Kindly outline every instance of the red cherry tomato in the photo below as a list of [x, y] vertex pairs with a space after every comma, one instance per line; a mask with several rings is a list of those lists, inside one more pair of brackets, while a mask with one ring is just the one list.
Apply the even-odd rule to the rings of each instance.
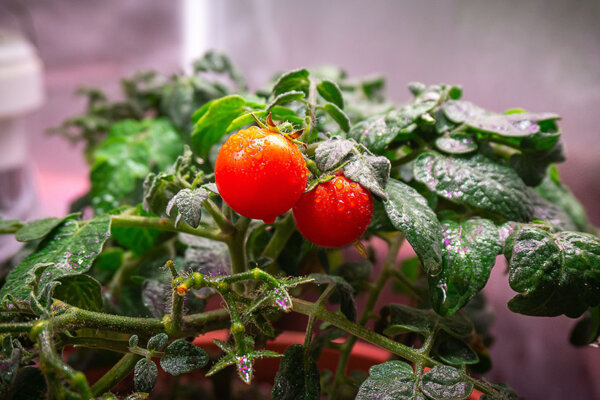
[[303, 236], [315, 244], [325, 247], [340, 247], [356, 241], [365, 231], [371, 222], [373, 211], [373, 200], [370, 192], [359, 184], [348, 179], [341, 174], [334, 177], [331, 181], [317, 185], [314, 189], [303, 195], [293, 208], [293, 216], [297, 227]]
[[215, 171], [216, 184], [222, 198], [233, 210], [246, 217], [256, 219], [262, 219], [266, 223], [272, 223], [276, 217], [290, 209], [298, 200], [305, 190], [307, 177], [307, 167], [302, 155], [296, 145], [279, 133], [253, 126], [247, 129], [243, 129], [230, 136], [220, 150], [216, 160]]

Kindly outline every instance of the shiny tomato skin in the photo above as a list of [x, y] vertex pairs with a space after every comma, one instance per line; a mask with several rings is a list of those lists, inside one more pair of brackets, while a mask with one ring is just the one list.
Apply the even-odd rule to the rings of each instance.
[[222, 198], [234, 211], [249, 218], [261, 219], [268, 223], [272, 223], [276, 217], [289, 210], [298, 200], [306, 188], [308, 171], [302, 154], [296, 145], [279, 133], [253, 126], [249, 128], [241, 130], [230, 136], [220, 150], [215, 164], [215, 178], [217, 187]]
[[323, 247], [340, 247], [351, 243], [358, 239], [365, 231], [369, 225], [373, 214], [373, 200], [370, 192], [359, 184], [348, 179], [341, 174], [334, 177], [331, 181], [319, 184], [311, 191], [303, 195], [293, 208], [293, 215], [297, 228], [303, 236], [313, 243]]

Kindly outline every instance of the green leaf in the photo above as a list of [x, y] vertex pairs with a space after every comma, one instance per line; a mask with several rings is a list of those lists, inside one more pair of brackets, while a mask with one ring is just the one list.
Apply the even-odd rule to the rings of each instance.
[[356, 400], [387, 399], [393, 400], [413, 400], [424, 399], [419, 393], [415, 393], [415, 378], [412, 367], [408, 364], [402, 361], [396, 360], [373, 366], [369, 369], [369, 376], [362, 384], [359, 389]]
[[282, 93], [278, 95], [270, 102], [266, 108], [266, 112], [267, 111], [271, 110], [275, 105], [284, 104], [294, 101], [298, 101], [303, 100], [305, 96], [304, 92], [292, 90], [288, 92]]
[[212, 51], [207, 52], [198, 60], [194, 61], [193, 66], [195, 72], [207, 72], [226, 73], [237, 86], [238, 90], [246, 90], [246, 82], [241, 72], [232, 62], [228, 56], [223, 53]]
[[234, 119], [225, 130], [229, 132], [239, 129], [245, 126], [255, 124], [255, 120], [252, 114], [253, 114], [258, 118], [266, 118], [269, 112], [275, 121], [285, 121], [290, 122], [300, 127], [305, 121], [297, 115], [293, 110], [285, 107], [275, 105], [268, 110], [255, 111], [252, 113], [248, 112]]
[[30, 292], [24, 277], [40, 263], [53, 263], [44, 272], [39, 281], [38, 286], [41, 292], [45, 286], [58, 278], [85, 273], [89, 270], [94, 260], [101, 251], [105, 241], [109, 238], [110, 226], [110, 216], [101, 216], [81, 225], [72, 218], [68, 218], [62, 224], [52, 231], [40, 245], [36, 252], [28, 256], [14, 269], [9, 274], [4, 285], [0, 291], [0, 300], [8, 294], [19, 300], [26, 300]]
[[456, 338], [444, 332], [440, 332], [436, 337], [433, 352], [445, 363], [458, 366], [476, 364], [479, 362], [479, 358], [476, 352], [470, 348], [470, 346], [464, 341]]
[[316, 284], [335, 284], [335, 295], [339, 298], [340, 306], [340, 311], [345, 315], [347, 319], [353, 322], [356, 320], [356, 306], [354, 298], [354, 289], [345, 279], [339, 276], [320, 274], [312, 274], [308, 277], [314, 279]]
[[382, 321], [385, 327], [384, 334], [391, 336], [395, 336], [409, 331], [418, 333], [427, 336], [434, 332], [437, 329], [444, 331], [453, 336], [462, 339], [470, 337], [473, 330], [473, 325], [463, 314], [456, 314], [451, 316], [443, 317], [430, 310], [417, 309], [399, 304], [393, 304], [388, 306], [383, 307], [381, 311]]
[[180, 374], [187, 373], [203, 367], [208, 363], [209, 358], [206, 352], [200, 348], [182, 339], [177, 339], [167, 346], [165, 350], [165, 355], [161, 358], [160, 363], [163, 370], [171, 374], [176, 376]]
[[509, 283], [512, 289], [520, 293], [509, 301], [508, 305], [511, 310], [522, 314], [538, 316], [557, 316], [563, 314], [573, 318], [581, 315], [588, 307], [600, 304], [600, 239], [590, 234], [566, 231], [557, 233], [551, 233], [536, 227], [525, 225], [512, 234], [506, 247], [505, 254], [509, 267]]
[[394, 110], [382, 116], [378, 115], [370, 117], [355, 124], [349, 132], [347, 137], [351, 138], [364, 145], [371, 151], [377, 154], [381, 154], [388, 144], [392, 143], [395, 139], [402, 140], [409, 139], [414, 136], [414, 119], [404, 115], [401, 111]]
[[473, 390], [473, 383], [466, 380], [466, 376], [453, 367], [445, 366], [436, 366], [423, 375], [421, 383], [421, 388], [424, 394], [429, 398], [433, 400], [463, 400], [469, 397]]
[[309, 71], [305, 69], [294, 70], [281, 75], [274, 85], [272, 92], [275, 97], [283, 93], [291, 91], [301, 91], [308, 94], [309, 85], [310, 87]]
[[480, 291], [486, 284], [496, 260], [496, 256], [502, 251], [502, 247], [497, 228], [492, 221], [481, 218], [472, 218], [462, 222], [457, 222], [449, 220], [442, 221], [443, 243], [443, 268], [441, 273], [435, 276], [429, 277], [430, 297], [433, 308], [441, 315], [452, 315], [460, 309]]
[[311, 358], [305, 363], [304, 353], [304, 349], [302, 345], [297, 344], [289, 346], [285, 351], [283, 360], [281, 360], [279, 369], [276, 375], [271, 395], [273, 400], [294, 400], [298, 399], [309, 400], [318, 400], [320, 397], [320, 385], [319, 372], [316, 363]]
[[[512, 388], [505, 384], [501, 383], [502, 384], [495, 384], [491, 386], [502, 395], [502, 400], [524, 400], [523, 398], [518, 396]], [[480, 400], [493, 400], [497, 398], [490, 395], [483, 394], [480, 398]]]
[[57, 280], [61, 283], [54, 290], [53, 297], [73, 306], [91, 311], [102, 311], [103, 307], [102, 290], [101, 284], [95, 279], [90, 276], [85, 275], [78, 275], [66, 276]]
[[556, 230], [563, 231], [563, 230], [572, 231], [576, 231], [577, 228], [569, 215], [558, 206], [542, 197], [535, 191], [531, 190], [530, 193], [532, 201], [534, 205], [534, 219], [546, 222], [553, 226]]
[[455, 123], [463, 123], [467, 121], [471, 121], [484, 116], [491, 115], [492, 113], [481, 108], [468, 101], [453, 101], [451, 100], [444, 103], [442, 107], [443, 111], [450, 120]]
[[194, 152], [204, 159], [207, 159], [212, 146], [218, 143], [227, 132], [227, 129], [234, 119], [247, 112], [245, 109], [247, 102], [244, 98], [238, 95], [230, 95], [207, 103], [203, 108], [205, 111], [197, 121], [191, 139], [192, 148]]
[[150, 171], [150, 166], [154, 164], [160, 169], [166, 169], [172, 164], [183, 149], [183, 145], [179, 136], [172, 125], [166, 120], [161, 119], [149, 120], [142, 121], [124, 120], [113, 125], [107, 137], [96, 149], [93, 153], [94, 161], [91, 170], [90, 177], [92, 185], [90, 191], [92, 205], [97, 214], [105, 213], [117, 207], [122, 203], [136, 204], [138, 200], [135, 196], [141, 182]]
[[573, 345], [579, 347], [587, 346], [595, 342], [597, 342], [600, 335], [600, 308], [594, 307], [587, 311], [574, 327], [571, 333], [569, 341]]
[[148, 341], [147, 345], [147, 349], [151, 351], [162, 351], [165, 347], [168, 341], [168, 335], [164, 333], [160, 333], [156, 335], [151, 337]]
[[167, 215], [172, 216], [174, 207], [177, 211], [177, 216], [175, 220], [175, 226], [179, 225], [181, 219], [191, 227], [196, 228], [199, 226], [201, 218], [202, 203], [209, 198], [209, 192], [202, 188], [197, 188], [195, 189], [181, 189], [169, 202], [166, 209]]
[[331, 139], [319, 143], [315, 151], [315, 161], [319, 169], [324, 172], [333, 170], [335, 167], [339, 166], [356, 147], [356, 145], [353, 141], [341, 139]]
[[535, 191], [544, 198], [559, 207], [570, 216], [571, 219], [575, 224], [578, 230], [585, 231], [588, 229], [588, 219], [584, 208], [566, 185], [562, 184], [558, 176], [558, 172], [555, 166], [550, 166], [548, 170], [548, 175], [543, 180], [541, 184], [535, 188]]
[[158, 370], [156, 364], [151, 360], [146, 358], [142, 358], [136, 363], [134, 371], [134, 383], [136, 391], [148, 393], [152, 391], [156, 383], [158, 374]]
[[132, 335], [129, 339], [129, 347], [133, 348], [137, 347], [139, 340], [138, 336], [136, 335]]
[[427, 200], [411, 187], [397, 180], [390, 179], [386, 191], [389, 197], [384, 203], [385, 210], [394, 228], [404, 233], [428, 274], [435, 275], [441, 272], [442, 266], [442, 229], [436, 215], [427, 204]]
[[[161, 231], [155, 229], [131, 227], [112, 227], [111, 229], [112, 237], [122, 246], [128, 249], [133, 250], [136, 254], [141, 255], [153, 249], [157, 238]], [[156, 216], [143, 210], [142, 205], [138, 205], [130, 215], [135, 216]]]
[[344, 175], [348, 178], [360, 184], [377, 196], [383, 199], [387, 199], [388, 195], [385, 189], [387, 185], [390, 174], [391, 164], [388, 158], [381, 156], [375, 156], [368, 154], [359, 153], [351, 156], [348, 162], [344, 167]]
[[0, 234], [8, 234], [13, 233], [17, 231], [24, 225], [21, 221], [14, 219], [6, 220], [1, 217], [0, 218]]
[[344, 132], [348, 132], [350, 128], [350, 119], [343, 110], [333, 103], [327, 103], [322, 106], [323, 110], [327, 112], [331, 116]]
[[50, 217], [26, 223], [16, 232], [15, 239], [19, 241], [24, 242], [43, 239], [45, 237], [55, 228], [68, 218], [77, 217], [81, 214], [72, 214], [62, 218], [58, 218]]
[[547, 167], [553, 163], [564, 162], [565, 158], [562, 144], [559, 140], [551, 149], [542, 151], [535, 150], [529, 151], [524, 149], [521, 153], [513, 154], [509, 160], [509, 164], [519, 175], [528, 186], [535, 186], [540, 184], [546, 175]]
[[429, 152], [420, 155], [415, 161], [413, 169], [415, 179], [424, 184], [435, 193], [455, 203], [464, 204], [501, 215], [510, 220], [527, 222], [531, 220], [533, 213], [533, 206], [526, 186], [513, 170], [507, 167], [496, 163], [482, 155], [476, 155], [470, 158], [453, 158], [444, 156], [437, 153]]
[[458, 132], [451, 134], [446, 134], [443, 136], [439, 137], [435, 140], [435, 144], [438, 149], [443, 152], [450, 154], [468, 154], [473, 152], [477, 150], [478, 146], [474, 139], [473, 139], [472, 135], [462, 132]]
[[345, 108], [342, 94], [341, 90], [338, 85], [334, 82], [330, 80], [322, 80], [317, 86], [317, 91], [325, 100], [334, 104], [341, 109]]

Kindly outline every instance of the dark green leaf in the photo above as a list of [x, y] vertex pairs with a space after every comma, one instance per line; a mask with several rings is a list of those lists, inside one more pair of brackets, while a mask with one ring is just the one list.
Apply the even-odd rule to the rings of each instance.
[[207, 159], [212, 146], [218, 143], [227, 132], [227, 128], [231, 124], [233, 120], [246, 112], [245, 108], [247, 101], [242, 97], [238, 95], [231, 95], [209, 102], [203, 107], [204, 111], [196, 123], [195, 129], [192, 135], [192, 148], [196, 154], [205, 159]]
[[421, 395], [415, 392], [415, 378], [412, 367], [408, 364], [402, 361], [394, 360], [396, 361], [390, 361], [374, 366], [369, 369], [369, 377], [361, 384], [355, 400], [389, 399], [392, 400], [415, 400], [422, 399]]
[[168, 313], [168, 304], [172, 290], [169, 284], [155, 280], [149, 279], [142, 284], [142, 301], [144, 305], [151, 313], [156, 318], [161, 318]]
[[269, 104], [266, 108], [266, 111], [268, 111], [276, 105], [289, 103], [289, 102], [302, 100], [305, 96], [304, 92], [292, 90], [288, 92], [282, 93], [276, 96]]
[[466, 376], [453, 367], [445, 366], [436, 366], [424, 374], [422, 378], [421, 387], [424, 394], [429, 398], [433, 400], [463, 400], [469, 397], [473, 389], [473, 383], [467, 381]]
[[542, 197], [535, 191], [531, 190], [530, 193], [531, 198], [534, 205], [534, 219], [543, 221], [548, 223], [560, 231], [564, 230], [571, 231], [576, 231], [577, 228], [571, 219], [569, 215], [558, 206]]
[[536, 192], [544, 198], [559, 207], [567, 213], [575, 224], [578, 230], [586, 231], [588, 227], [588, 219], [585, 210], [580, 203], [572, 193], [567, 186], [561, 183], [558, 176], [558, 172], [555, 166], [551, 166], [548, 170], [548, 176], [544, 178], [541, 184], [535, 188]]
[[372, 262], [367, 260], [355, 262], [345, 262], [335, 269], [335, 274], [341, 277], [347, 281], [351, 285], [352, 285], [356, 292], [357, 288], [367, 282], [372, 270], [373, 266]]
[[68, 276], [58, 279], [61, 284], [54, 289], [53, 297], [73, 306], [91, 311], [100, 311], [103, 309], [102, 288], [99, 282], [90, 276], [86, 275], [75, 275]]
[[396, 304], [392, 304], [381, 309], [382, 321], [385, 327], [384, 334], [393, 336], [410, 331], [414, 332], [427, 336], [437, 329], [444, 331], [457, 338], [468, 338], [471, 334], [473, 329], [473, 325], [466, 317], [461, 314], [457, 314], [447, 317], [443, 317], [430, 310], [417, 309], [402, 305]]
[[333, 103], [341, 109], [343, 109], [344, 105], [342, 93], [340, 89], [336, 83], [330, 80], [324, 80], [317, 85], [317, 90], [322, 97], [327, 101]]
[[134, 383], [136, 391], [148, 393], [152, 391], [156, 383], [158, 374], [158, 370], [156, 365], [151, 359], [142, 358], [136, 363], [134, 371]]
[[6, 392], [9, 390], [16, 378], [20, 363], [22, 354], [20, 347], [12, 347], [11, 337], [8, 335], [10, 346], [12, 349], [9, 356], [5, 358], [0, 358], [0, 395], [6, 395]]
[[43, 239], [45, 237], [56, 227], [62, 223], [66, 218], [75, 218], [79, 216], [79, 214], [71, 214], [64, 218], [57, 218], [51, 217], [29, 222], [22, 226], [15, 234], [15, 239], [19, 241], [24, 242]]
[[442, 229], [437, 217], [428, 205], [426, 199], [411, 187], [397, 180], [390, 179], [386, 190], [389, 197], [383, 204], [393, 226], [404, 234], [418, 256], [428, 274], [435, 275], [441, 272], [442, 266]]
[[139, 340], [138, 336], [136, 335], [132, 335], [129, 339], [129, 347], [133, 348], [137, 347]]
[[600, 239], [590, 234], [565, 231], [557, 233], [551, 233], [536, 227], [526, 225], [515, 231], [506, 246], [505, 253], [509, 266], [509, 282], [512, 289], [520, 293], [509, 301], [508, 306], [512, 311], [528, 315], [547, 316], [556, 316], [564, 314], [570, 317], [578, 317], [590, 306], [600, 305]]
[[310, 85], [309, 72], [305, 69], [297, 69], [299, 70], [294, 70], [281, 75], [275, 84], [272, 91], [274, 96], [277, 96], [283, 93], [295, 90], [300, 91], [307, 93]]
[[429, 278], [430, 296], [433, 308], [441, 315], [452, 315], [461, 308], [485, 286], [495, 263], [496, 256], [501, 253], [502, 247], [497, 228], [492, 221], [481, 218], [473, 218], [462, 222], [457, 222], [449, 220], [442, 221], [443, 243], [443, 269], [441, 273]]
[[462, 132], [459, 132], [451, 134], [447, 134], [436, 139], [435, 142], [436, 147], [441, 151], [450, 154], [466, 154], [471, 153], [477, 150], [478, 146], [472, 136], [466, 133]]
[[570, 343], [575, 346], [579, 347], [588, 345], [598, 341], [600, 333], [600, 309], [595, 307], [586, 312], [582, 318], [577, 322], [572, 331], [570, 337]]
[[345, 114], [343, 110], [336, 105], [332, 103], [327, 103], [322, 106], [325, 111], [331, 116], [344, 132], [348, 132], [350, 128], [350, 121], [349, 117]]
[[433, 352], [445, 363], [458, 366], [475, 364], [479, 362], [479, 358], [476, 352], [472, 350], [468, 344], [464, 341], [456, 338], [444, 332], [440, 332], [436, 337]]
[[167, 206], [166, 211], [167, 215], [173, 216], [173, 209], [177, 209], [177, 216], [175, 221], [175, 225], [178, 226], [181, 219], [190, 226], [196, 228], [200, 225], [202, 204], [209, 196], [209, 192], [202, 188], [197, 188], [195, 189], [182, 189], [171, 199]]
[[496, 163], [481, 155], [476, 155], [470, 158], [453, 158], [444, 156], [437, 153], [429, 152], [420, 155], [416, 160], [413, 167], [415, 179], [424, 184], [431, 190], [441, 196], [453, 202], [460, 204], [465, 204], [501, 215], [512, 221], [530, 221], [533, 215], [533, 206], [526, 186], [513, 170], [507, 167]]
[[540, 126], [535, 122], [528, 120], [514, 121], [503, 115], [489, 115], [466, 121], [465, 124], [471, 128], [486, 133], [499, 135], [505, 137], [526, 137], [538, 133], [540, 130]]
[[274, 400], [295, 400], [299, 399], [308, 400], [318, 400], [320, 397], [320, 384], [319, 373], [316, 363], [311, 359], [305, 362], [303, 345], [290, 345], [285, 351], [283, 360], [281, 360], [279, 369], [276, 375], [271, 395]]
[[168, 335], [164, 333], [160, 333], [156, 335], [151, 337], [148, 341], [147, 345], [147, 349], [151, 351], [162, 351], [166, 345], [168, 340]]
[[539, 151], [534, 150], [532, 151], [523, 150], [522, 153], [513, 154], [509, 160], [509, 164], [519, 175], [528, 186], [535, 186], [540, 184], [546, 175], [547, 167], [553, 163], [565, 161], [565, 159], [562, 142], [558, 141], [551, 150]]
[[163, 370], [171, 374], [176, 376], [180, 374], [187, 373], [203, 367], [208, 363], [208, 356], [206, 352], [200, 348], [182, 339], [177, 339], [170, 344], [165, 350], [165, 355], [161, 358], [160, 363]]
[[38, 287], [40, 291], [47, 285], [58, 278], [85, 273], [89, 270], [94, 260], [101, 251], [103, 246], [109, 235], [110, 229], [110, 216], [102, 216], [89, 221], [88, 223], [79, 225], [74, 219], [69, 218], [61, 225], [52, 231], [40, 245], [38, 251], [26, 257], [8, 276], [6, 282], [0, 291], [0, 300], [8, 294], [19, 300], [26, 300], [30, 291], [24, 278], [39, 263], [54, 263], [44, 271], [39, 281]]
[[315, 161], [319, 169], [324, 172], [332, 170], [343, 162], [349, 154], [351, 154], [356, 145], [353, 141], [340, 139], [331, 139], [319, 143], [315, 151]]
[[124, 249], [117, 247], [112, 247], [104, 250], [102, 252], [96, 259], [94, 263], [94, 267], [102, 271], [106, 271], [113, 272], [119, 269], [123, 261], [124, 255]]
[[375, 156], [367, 154], [353, 154], [343, 169], [346, 177], [360, 184], [365, 188], [369, 190], [375, 195], [383, 199], [387, 199], [388, 195], [385, 189], [387, 185], [390, 174], [391, 164], [388, 158], [381, 156]]
[[347, 319], [354, 322], [356, 319], [356, 306], [354, 298], [354, 291], [351, 285], [343, 278], [338, 276], [321, 274], [312, 274], [308, 277], [314, 280], [316, 284], [335, 284], [335, 294], [339, 297], [340, 305], [340, 311], [345, 315]]
[[397, 139], [404, 140], [411, 138], [414, 134], [414, 130], [413, 119], [405, 115], [400, 111], [394, 110], [382, 116], [380, 115], [370, 117], [354, 125], [347, 136], [364, 145], [371, 151], [377, 154], [381, 154], [387, 145]]

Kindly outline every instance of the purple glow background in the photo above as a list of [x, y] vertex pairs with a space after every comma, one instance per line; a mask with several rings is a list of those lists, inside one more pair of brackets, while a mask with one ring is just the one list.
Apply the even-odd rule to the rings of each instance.
[[[592, 223], [600, 226], [600, 178], [600, 138], [597, 127], [600, 92], [600, 2], [592, 0], [574, 1], [418, 1], [247, 1], [222, 0], [210, 2], [209, 44], [228, 53], [247, 76], [253, 89], [261, 86], [275, 71], [309, 65], [332, 64], [344, 66], [351, 77], [379, 73], [388, 76], [388, 95], [399, 103], [410, 98], [405, 86], [410, 81], [461, 83], [465, 98], [494, 111], [520, 106], [531, 111], [559, 112], [568, 161], [559, 166], [563, 178], [586, 207]], [[31, 138], [30, 152], [36, 166], [41, 215], [64, 215], [69, 201], [87, 189], [87, 168], [80, 151], [59, 138], [46, 136], [43, 130], [82, 110], [83, 103], [71, 95], [80, 84], [100, 86], [115, 95], [119, 77], [141, 68], [153, 68], [167, 73], [180, 68], [182, 42], [179, 2], [141, 0], [90, 2], [83, 3], [75, 0], [29, 1], [24, 16], [18, 18], [17, 0], [1, 0], [0, 5], [0, 27], [32, 32], [45, 65], [48, 99], [46, 105], [26, 121]], [[501, 257], [485, 290], [498, 315], [494, 330], [496, 341], [490, 352], [495, 366], [486, 376], [493, 381], [506, 381], [528, 399], [600, 398], [598, 375], [600, 350], [571, 348], [566, 341], [574, 321], [567, 318], [533, 318], [511, 314], [504, 304], [514, 294], [502, 274], [504, 261]]]

